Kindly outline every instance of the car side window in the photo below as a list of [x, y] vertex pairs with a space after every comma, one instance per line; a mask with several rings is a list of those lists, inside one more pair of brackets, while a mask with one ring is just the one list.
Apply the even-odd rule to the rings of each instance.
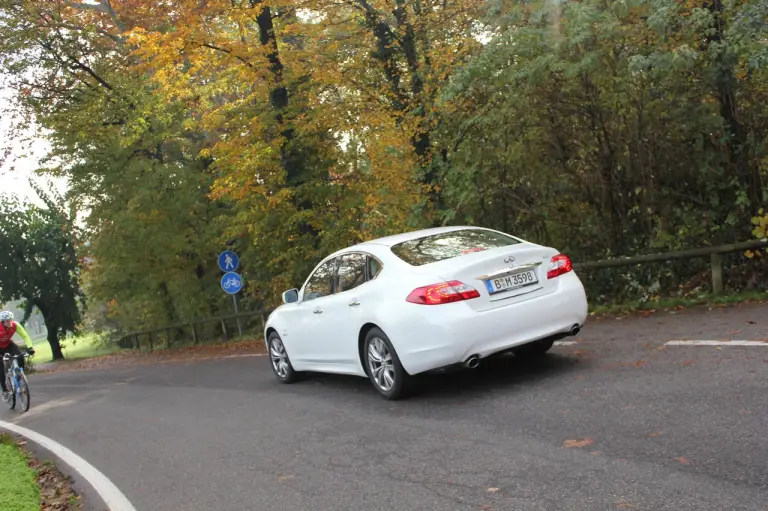
[[369, 256], [367, 257], [368, 271], [368, 280], [372, 280], [376, 278], [381, 269], [381, 265], [378, 260], [373, 257]]
[[342, 255], [340, 262], [337, 281], [338, 285], [337, 291], [340, 292], [351, 290], [366, 282], [366, 267], [367, 255], [358, 253]]
[[332, 282], [336, 259], [334, 258], [323, 263], [312, 275], [308, 281], [304, 293], [304, 301], [309, 301], [318, 298], [324, 297], [332, 294], [333, 290]]

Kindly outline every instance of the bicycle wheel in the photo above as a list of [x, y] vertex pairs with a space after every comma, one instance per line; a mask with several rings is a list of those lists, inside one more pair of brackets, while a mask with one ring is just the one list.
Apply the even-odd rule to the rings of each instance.
[[8, 399], [7, 403], [10, 409], [14, 409], [16, 404], [16, 393], [14, 387], [10, 378], [6, 377], [6, 387], [10, 390]]
[[28, 383], [25, 374], [21, 373], [19, 377], [19, 387], [18, 392], [21, 398], [21, 403], [23, 413], [24, 412], [28, 411], [30, 406], [30, 396]]

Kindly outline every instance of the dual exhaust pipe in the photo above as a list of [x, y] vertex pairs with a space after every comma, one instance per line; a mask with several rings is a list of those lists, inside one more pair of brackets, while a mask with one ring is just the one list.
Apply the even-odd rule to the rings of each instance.
[[[474, 354], [467, 358], [463, 364], [465, 368], [473, 369], [477, 368], [481, 364], [481, 359], [478, 354]], [[568, 336], [575, 336], [579, 334], [581, 329], [580, 325], [574, 324], [570, 329], [566, 335], [561, 335], [555, 338], [560, 338]]]

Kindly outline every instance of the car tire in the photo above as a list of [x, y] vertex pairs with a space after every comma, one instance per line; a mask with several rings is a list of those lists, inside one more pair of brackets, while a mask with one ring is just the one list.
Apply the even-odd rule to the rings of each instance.
[[408, 397], [413, 387], [413, 377], [405, 371], [391, 342], [381, 329], [374, 327], [366, 335], [363, 348], [363, 362], [365, 369], [374, 388], [387, 400], [396, 400]]
[[554, 339], [544, 339], [522, 345], [512, 350], [515, 356], [522, 358], [538, 358], [544, 356], [554, 345]]
[[294, 370], [289, 358], [286, 350], [281, 338], [276, 332], [272, 332], [269, 336], [268, 341], [268, 354], [273, 372], [278, 381], [285, 384], [290, 384], [296, 382], [301, 378], [302, 374]]

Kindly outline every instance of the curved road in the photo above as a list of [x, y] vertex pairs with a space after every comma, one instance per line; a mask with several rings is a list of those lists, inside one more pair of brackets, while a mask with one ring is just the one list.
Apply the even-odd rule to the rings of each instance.
[[489, 510], [768, 510], [768, 346], [664, 346], [671, 339], [756, 339], [768, 337], [766, 305], [732, 309], [658, 314], [649, 317], [589, 322], [576, 344], [558, 346], [541, 362], [527, 365], [509, 356], [475, 371], [429, 377], [418, 395], [407, 401], [390, 403], [379, 398], [364, 379], [318, 375], [293, 386], [277, 385], [264, 358], [240, 358], [31, 377], [33, 408], [25, 415], [0, 409], [0, 420], [12, 421], [60, 441], [106, 474], [140, 510]]

